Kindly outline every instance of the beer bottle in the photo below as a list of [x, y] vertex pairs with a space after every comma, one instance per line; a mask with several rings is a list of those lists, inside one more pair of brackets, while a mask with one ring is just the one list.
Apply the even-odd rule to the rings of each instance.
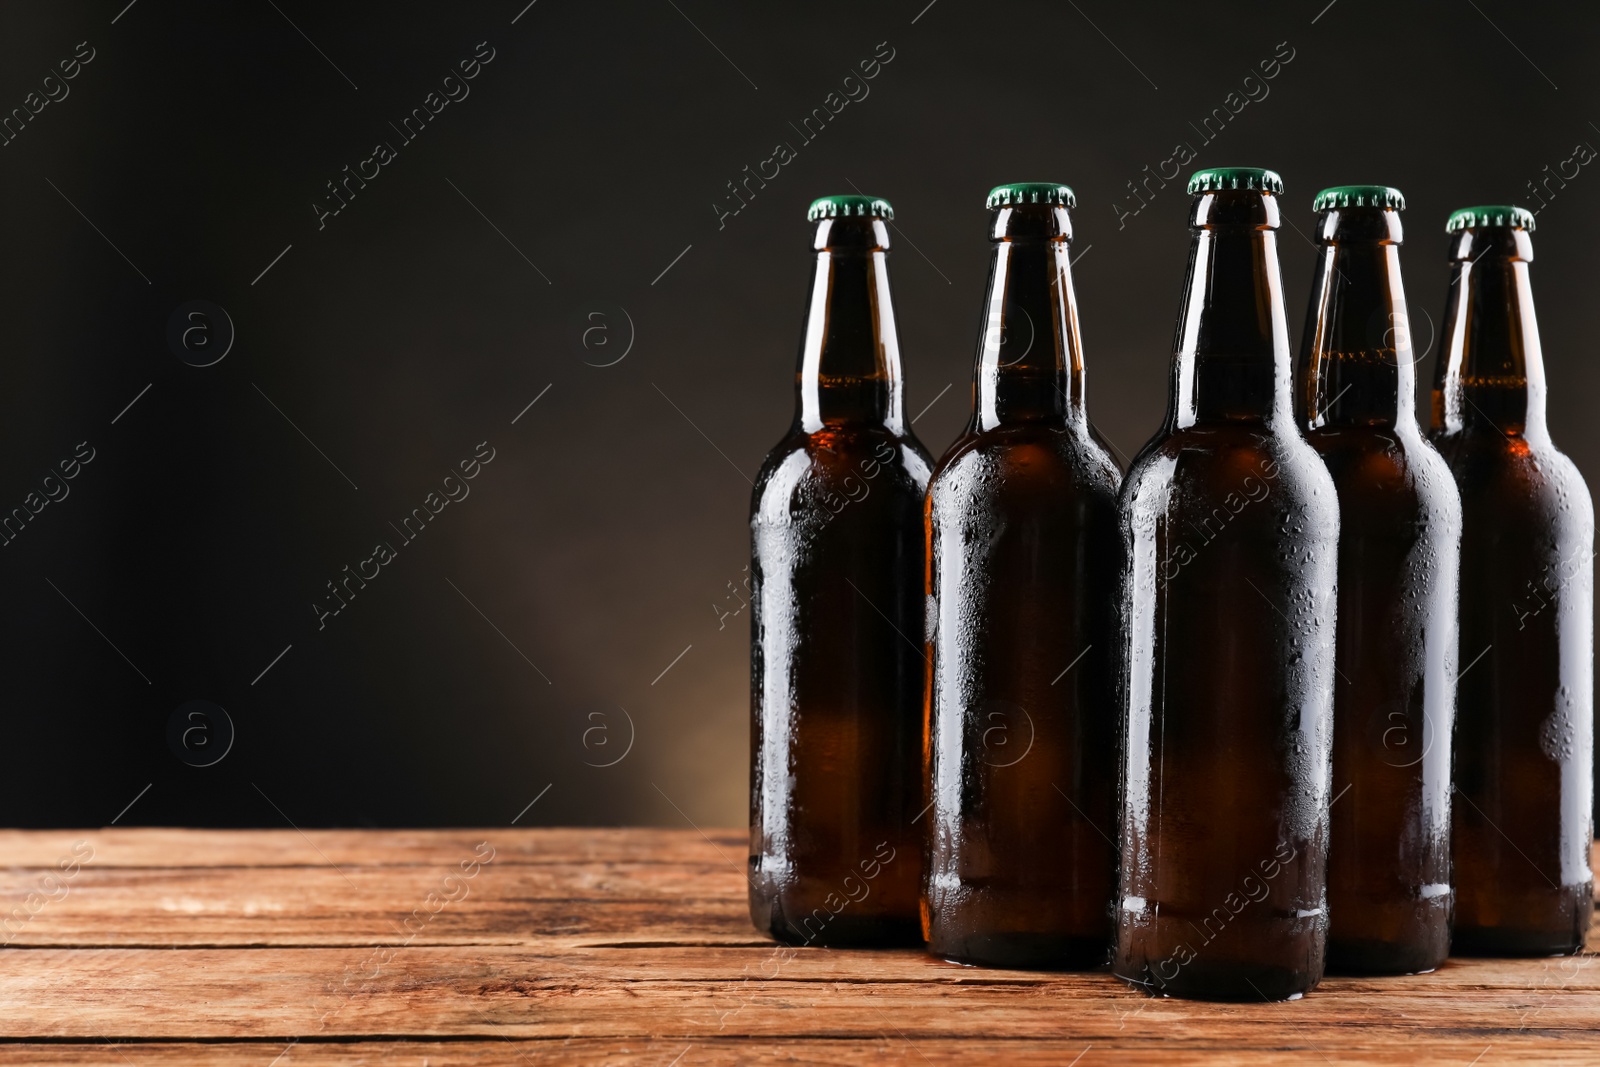
[[1546, 424], [1544, 368], [1529, 279], [1533, 214], [1515, 206], [1487, 206], [1458, 210], [1449, 217], [1451, 283], [1432, 403], [1432, 437], [1455, 477], [1464, 511], [1461, 605], [1452, 846], [1456, 886], [1453, 949], [1462, 953], [1541, 956], [1581, 950], [1592, 911], [1592, 877], [1588, 856], [1592, 836], [1593, 652], [1593, 506], [1584, 479], [1551, 440]]
[[831, 196], [810, 205], [815, 263], [798, 360], [794, 422], [764, 462], [752, 496], [752, 763], [749, 871], [751, 919], [762, 932], [791, 945], [919, 944], [923, 828], [914, 824], [922, 804], [921, 737], [925, 676], [923, 499], [932, 463], [906, 421], [899, 349], [887, 269], [891, 205], [870, 196]]
[[1192, 239], [1186, 287], [1176, 333], [1166, 422], [1131, 465], [1121, 496], [1122, 525], [1130, 556], [1125, 577], [1126, 667], [1120, 898], [1114, 972], [1154, 993], [1207, 999], [1272, 1000], [1298, 997], [1323, 975], [1338, 515], [1333, 485], [1326, 468], [1295, 425], [1291, 401], [1291, 361], [1276, 240], [1282, 179], [1269, 169], [1223, 168], [1198, 171], [1190, 178]]
[[1415, 973], [1435, 969], [1448, 955], [1451, 898], [1449, 848], [1451, 741], [1454, 712], [1461, 507], [1449, 468], [1424, 438], [1415, 414], [1415, 360], [1399, 263], [1404, 199], [1398, 190], [1383, 186], [1344, 186], [1324, 190], [1316, 196], [1318, 254], [1300, 356], [1299, 422], [1334, 478], [1340, 513], [1331, 821], [1328, 868], [1328, 968], [1349, 973]]
[[1083, 355], [1069, 261], [1074, 193], [1064, 184], [1024, 183], [997, 187], [988, 195], [992, 257], [983, 331], [977, 344], [972, 420], [936, 467], [927, 499], [931, 668], [929, 747], [933, 807], [924, 927], [930, 953], [958, 962], [1008, 967], [1095, 967], [1107, 960], [1114, 872], [1117, 626], [1115, 609], [1123, 552], [1116, 510], [1120, 473], [1090, 422], [1085, 408]]

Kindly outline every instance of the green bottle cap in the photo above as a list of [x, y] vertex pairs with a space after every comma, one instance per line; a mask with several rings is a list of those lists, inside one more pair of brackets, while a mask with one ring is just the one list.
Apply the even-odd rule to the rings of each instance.
[[1393, 187], [1378, 185], [1347, 185], [1327, 188], [1319, 192], [1314, 200], [1313, 211], [1319, 211], [1336, 208], [1371, 207], [1400, 211], [1405, 209], [1405, 201], [1401, 191]]
[[1520, 228], [1532, 233], [1535, 229], [1535, 218], [1531, 212], [1521, 207], [1510, 205], [1491, 205], [1465, 208], [1454, 211], [1447, 220], [1446, 233], [1453, 234], [1469, 229], [1492, 227], [1503, 227]]
[[892, 221], [894, 217], [893, 209], [888, 202], [880, 198], [862, 195], [834, 195], [818, 198], [812, 202], [807, 213], [807, 220], [811, 222], [840, 217], [870, 217]]
[[991, 209], [1026, 204], [1045, 204], [1062, 206], [1071, 209], [1076, 207], [1075, 193], [1070, 187], [1062, 184], [1038, 182], [1026, 182], [995, 186], [987, 195], [986, 206]]
[[1285, 191], [1280, 174], [1268, 169], [1243, 167], [1205, 168], [1195, 172], [1189, 180], [1188, 191], [1189, 195], [1228, 190], [1251, 190], [1281, 194]]

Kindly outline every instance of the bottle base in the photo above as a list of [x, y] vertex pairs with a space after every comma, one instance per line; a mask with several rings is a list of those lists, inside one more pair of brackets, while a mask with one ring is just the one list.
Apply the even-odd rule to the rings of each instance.
[[779, 943], [799, 947], [918, 948], [924, 945], [919, 917], [913, 916], [857, 915], [841, 914], [831, 915], [824, 924], [814, 921], [815, 911], [808, 914], [803, 922], [797, 925], [789, 920], [775, 903], [765, 915], [753, 914], [752, 918], [757, 930]]
[[1170, 979], [1161, 978], [1147, 968], [1137, 973], [1127, 973], [1119, 968], [1112, 968], [1115, 976], [1153, 996], [1208, 1001], [1253, 1003], [1297, 1000], [1316, 986], [1322, 975], [1299, 969], [1224, 964], [1201, 967], [1191, 962]]
[[1565, 931], [1559, 936], [1549, 931], [1520, 929], [1504, 927], [1458, 927], [1454, 930], [1451, 945], [1451, 955], [1478, 957], [1551, 957], [1572, 955], [1584, 950], [1584, 938]]
[[1437, 969], [1448, 955], [1448, 937], [1440, 939], [1442, 943], [1428, 945], [1402, 944], [1370, 939], [1337, 939], [1330, 937], [1327, 942], [1326, 957], [1326, 973], [1351, 976], [1408, 975], [1428, 973]]
[[1104, 967], [1108, 961], [1110, 949], [1108, 938], [1017, 931], [987, 934], [975, 934], [957, 938], [935, 936], [928, 941], [927, 949], [930, 954], [954, 964], [990, 968], [1028, 970], [1091, 971]]

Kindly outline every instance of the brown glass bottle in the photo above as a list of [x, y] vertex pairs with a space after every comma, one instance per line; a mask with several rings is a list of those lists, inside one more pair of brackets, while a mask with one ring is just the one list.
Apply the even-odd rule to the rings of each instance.
[[1593, 885], [1588, 853], [1592, 835], [1594, 509], [1585, 482], [1571, 461], [1554, 447], [1546, 425], [1544, 369], [1529, 280], [1533, 215], [1517, 207], [1478, 207], [1455, 212], [1450, 219], [1452, 275], [1432, 406], [1432, 436], [1458, 483], [1464, 514], [1452, 849], [1456, 892], [1452, 951], [1468, 954], [1551, 955], [1581, 950], [1590, 920]]
[[1291, 364], [1276, 240], [1282, 182], [1271, 170], [1228, 168], [1196, 172], [1190, 182], [1193, 240], [1172, 365], [1171, 396], [1165, 424], [1135, 460], [1124, 483], [1120, 513], [1130, 556], [1125, 575], [1126, 672], [1120, 894], [1113, 971], [1152, 993], [1210, 999], [1291, 999], [1314, 987], [1323, 973], [1338, 516], [1332, 479], [1294, 424], [1290, 386]]
[[1300, 355], [1297, 418], [1334, 478], [1340, 513], [1331, 823], [1328, 868], [1328, 969], [1346, 973], [1415, 973], [1435, 969], [1448, 955], [1450, 936], [1450, 773], [1457, 653], [1457, 598], [1461, 528], [1461, 504], [1446, 463], [1424, 438], [1415, 414], [1415, 360], [1399, 263], [1404, 201], [1399, 191], [1385, 186], [1343, 186], [1325, 190], [1316, 197], [1318, 256]]
[[1106, 962], [1115, 861], [1117, 598], [1123, 551], [1116, 511], [1120, 473], [1088, 419], [1085, 406], [1083, 356], [1070, 268], [1072, 190], [1064, 185], [1028, 183], [995, 188], [988, 197], [994, 253], [976, 362], [972, 420], [936, 467], [927, 498], [931, 671], [928, 744], [932, 801], [924, 930], [931, 953], [956, 962], [1007, 967], [1090, 968]]
[[922, 503], [931, 463], [905, 420], [899, 351], [887, 271], [890, 206], [873, 198], [841, 195], [813, 203], [815, 267], [799, 356], [795, 418], [788, 434], [766, 457], [752, 497], [752, 674], [750, 908], [755, 926], [786, 944], [920, 944], [921, 827], [913, 824], [921, 806], [921, 735], [925, 673]]

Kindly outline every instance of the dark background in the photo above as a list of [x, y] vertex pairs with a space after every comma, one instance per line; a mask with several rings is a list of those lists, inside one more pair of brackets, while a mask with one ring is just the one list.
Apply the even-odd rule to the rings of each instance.
[[[1444, 216], [1462, 204], [1532, 201], [1525, 186], [1599, 138], [1594, 6], [1481, 0], [1400, 5], [1363, 0], [1223, 4], [906, 2], [755, 5], [698, 1], [376, 4], [108, 2], [0, 6], [0, 109], [16, 108], [84, 40], [95, 56], [0, 154], [1, 511], [19, 506], [85, 440], [96, 457], [0, 551], [7, 763], [0, 794], [6, 824], [341, 824], [742, 823], [746, 815], [748, 612], [731, 615], [747, 556], [748, 482], [789, 421], [813, 196], [861, 189], [896, 206], [895, 292], [915, 431], [936, 455], [963, 424], [986, 262], [984, 192], [1004, 180], [1061, 180], [1077, 188], [1077, 264], [1092, 417], [1126, 456], [1159, 424], [1186, 244], [1187, 197], [1175, 182], [1120, 224], [1113, 204], [1185, 139], [1204, 165], [1272, 165], [1287, 181], [1284, 269], [1296, 339], [1310, 278], [1313, 193], [1329, 183], [1390, 182], [1409, 198], [1406, 262], [1419, 350], [1444, 306]], [[1555, 436], [1595, 485], [1600, 463], [1593, 343], [1600, 165], [1588, 165], [1540, 211], [1535, 269]], [[188, 366], [166, 337], [173, 311], [193, 299], [221, 305], [237, 333], [224, 360]], [[412, 545], [391, 530], [485, 440], [496, 456]], [[482, 41], [495, 57], [411, 144], [392, 129]], [[1192, 129], [1283, 43], [1294, 56], [1208, 146]], [[809, 145], [791, 130], [864, 60], [892, 48], [893, 58]], [[322, 630], [312, 604], [382, 539], [399, 555]], [[398, 155], [320, 230], [314, 204], [381, 139]], [[799, 155], [720, 228], [716, 204], [782, 140]], [[237, 733], [223, 759], [227, 729], [213, 714], [185, 744], [168, 742], [174, 710], [197, 698], [224, 707]], [[213, 320], [192, 342], [222, 343], [226, 329]]]

